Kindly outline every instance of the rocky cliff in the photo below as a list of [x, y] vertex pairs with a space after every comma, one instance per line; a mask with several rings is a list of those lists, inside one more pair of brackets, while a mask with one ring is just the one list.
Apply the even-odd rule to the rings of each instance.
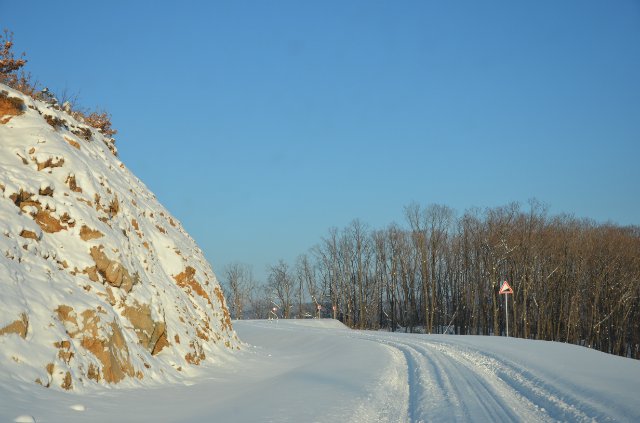
[[135, 177], [117, 157], [113, 140], [58, 109], [0, 85], [0, 368], [20, 379], [59, 389], [76, 389], [91, 383], [123, 385], [176, 376], [205, 361], [221, 358], [240, 345], [233, 331], [221, 289], [210, 266], [194, 241], [140, 180]]

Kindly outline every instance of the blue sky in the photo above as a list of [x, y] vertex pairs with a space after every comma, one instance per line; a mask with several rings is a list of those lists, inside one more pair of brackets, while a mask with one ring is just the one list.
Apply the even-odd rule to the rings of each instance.
[[0, 26], [13, 30], [17, 50], [27, 52], [31, 74], [54, 91], [78, 94], [81, 105], [109, 110], [119, 134], [116, 138], [122, 160], [158, 197], [196, 239], [218, 273], [231, 261], [251, 264], [258, 279], [264, 279], [265, 266], [281, 259], [291, 262], [326, 235], [329, 227], [343, 227], [356, 217], [374, 229], [403, 221], [403, 207], [412, 202], [445, 204], [461, 212], [471, 207], [493, 207], [534, 197], [549, 205], [551, 214], [567, 213], [622, 224], [640, 224], [640, 7], [638, 0], [602, 1], [229, 1], [173, 2], [152, 1], [66, 2], [0, 0]]

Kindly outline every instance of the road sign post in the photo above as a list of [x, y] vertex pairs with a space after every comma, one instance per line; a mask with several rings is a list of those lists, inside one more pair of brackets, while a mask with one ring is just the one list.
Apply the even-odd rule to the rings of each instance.
[[506, 337], [509, 337], [508, 313], [508, 297], [506, 293], [505, 295], [505, 306], [506, 324]]
[[505, 296], [505, 306], [506, 328], [506, 335], [508, 338], [509, 334], [508, 315], [508, 299], [507, 295], [509, 294], [513, 294], [513, 290], [510, 286], [507, 281], [504, 281], [500, 289], [499, 294], [504, 294]]

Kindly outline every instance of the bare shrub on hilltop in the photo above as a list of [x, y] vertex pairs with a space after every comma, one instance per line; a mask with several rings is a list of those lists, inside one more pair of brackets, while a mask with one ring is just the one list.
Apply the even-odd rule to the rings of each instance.
[[100, 112], [93, 112], [88, 115], [84, 116], [84, 122], [89, 125], [96, 129], [104, 135], [108, 137], [111, 137], [117, 133], [117, 130], [112, 128], [111, 115], [104, 111]]
[[[62, 109], [55, 97], [46, 89], [40, 91], [38, 82], [34, 81], [30, 73], [24, 71], [23, 67], [27, 62], [24, 52], [16, 58], [13, 49], [13, 33], [5, 28], [0, 36], [0, 82], [37, 100], [49, 102], [55, 108]], [[96, 129], [106, 137], [110, 138], [110, 144], [116, 143], [113, 137], [117, 132], [112, 126], [112, 117], [108, 112], [99, 110], [90, 112], [77, 105], [77, 96], [69, 96], [65, 89], [62, 96], [64, 100], [62, 108], [76, 119]], [[117, 156], [115, 148], [109, 147]]]
[[34, 82], [30, 73], [26, 72], [22, 69], [27, 62], [24, 51], [17, 59], [13, 51], [13, 33], [7, 29], [4, 29], [2, 34], [0, 34], [0, 82], [9, 86], [34, 98], [38, 99], [38, 84]]
[[11, 75], [18, 71], [26, 64], [25, 53], [22, 53], [19, 59], [16, 59], [12, 50], [13, 44], [13, 33], [6, 29], [4, 29], [3, 33], [0, 37], [1, 48], [0, 53], [0, 73], [3, 77], [6, 75]]

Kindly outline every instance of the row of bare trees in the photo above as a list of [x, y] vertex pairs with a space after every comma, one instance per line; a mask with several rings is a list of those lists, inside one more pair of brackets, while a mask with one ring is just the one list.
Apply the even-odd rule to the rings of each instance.
[[[640, 358], [640, 227], [598, 223], [565, 215], [549, 217], [544, 206], [532, 200], [525, 211], [516, 203], [484, 210], [471, 209], [459, 216], [450, 208], [440, 205], [421, 206], [413, 204], [405, 208], [405, 225], [390, 224], [386, 229], [372, 230], [357, 219], [342, 230], [331, 229], [318, 245], [302, 256], [291, 266], [282, 261], [269, 268], [268, 282], [262, 289], [246, 296], [246, 306], [252, 310], [252, 317], [266, 318], [275, 306], [283, 318], [317, 315], [317, 306], [321, 305], [321, 316], [338, 318], [353, 328], [402, 330], [412, 332], [500, 335], [505, 332], [505, 297], [498, 294], [499, 286], [505, 279], [514, 288], [514, 294], [509, 296], [509, 331], [512, 336], [574, 343], [615, 354]], [[243, 306], [233, 305], [236, 317], [242, 317]]]

